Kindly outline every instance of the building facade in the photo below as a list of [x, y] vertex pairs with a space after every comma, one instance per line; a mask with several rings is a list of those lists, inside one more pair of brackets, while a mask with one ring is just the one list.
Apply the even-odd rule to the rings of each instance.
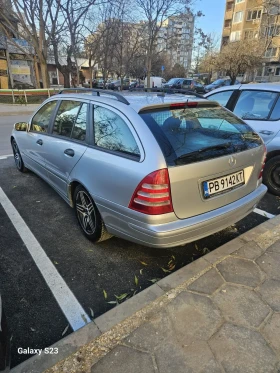
[[191, 65], [193, 44], [194, 32], [194, 18], [192, 14], [181, 14], [181, 15], [169, 17], [168, 19], [163, 22], [162, 26], [159, 31], [157, 41], [157, 50], [165, 52], [170, 58], [171, 65], [179, 64], [183, 66], [186, 70], [191, 70]]
[[258, 78], [265, 77], [272, 81], [276, 81], [280, 80], [280, 0], [226, 0], [226, 5], [225, 10], [221, 48], [225, 44], [246, 39], [262, 39], [266, 47], [264, 52], [262, 65], [259, 68], [257, 74]]

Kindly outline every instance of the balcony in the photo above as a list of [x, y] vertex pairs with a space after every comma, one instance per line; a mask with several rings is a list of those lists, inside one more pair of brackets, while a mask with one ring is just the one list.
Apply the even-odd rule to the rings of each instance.
[[223, 19], [227, 20], [231, 20], [233, 16], [233, 10], [227, 10], [225, 13], [225, 18]]
[[230, 35], [231, 30], [230, 27], [226, 27], [224, 28], [223, 29], [222, 36], [225, 37], [231, 36]]

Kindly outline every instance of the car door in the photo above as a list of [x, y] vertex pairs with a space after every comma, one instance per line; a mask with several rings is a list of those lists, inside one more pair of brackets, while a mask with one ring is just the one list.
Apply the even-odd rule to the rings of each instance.
[[279, 120], [279, 111], [280, 107], [279, 98], [279, 93], [267, 90], [252, 90], [248, 89], [242, 89], [234, 108], [233, 109], [233, 113], [240, 117], [260, 135], [267, 144], [276, 136], [280, 129], [277, 120]]
[[184, 79], [186, 80], [183, 80], [182, 84], [182, 88], [185, 89], [189, 89], [191, 84], [191, 80]]
[[87, 148], [88, 136], [87, 130], [88, 124], [89, 102], [85, 100], [64, 99], [61, 102], [54, 119], [53, 124], [50, 130], [50, 135], [44, 144], [45, 152], [45, 157], [46, 167], [48, 174], [49, 181], [58, 192], [64, 196], [67, 196], [67, 183], [71, 172], [84, 153]]
[[48, 129], [55, 112], [57, 106], [58, 100], [53, 100], [48, 102], [40, 108], [34, 115], [31, 119], [29, 125], [29, 130], [26, 132], [18, 132], [20, 137], [21, 138], [17, 138], [18, 144], [22, 154], [24, 162], [26, 163], [26, 166], [44, 178], [47, 178], [47, 173], [45, 167], [45, 149], [44, 144], [48, 137]]

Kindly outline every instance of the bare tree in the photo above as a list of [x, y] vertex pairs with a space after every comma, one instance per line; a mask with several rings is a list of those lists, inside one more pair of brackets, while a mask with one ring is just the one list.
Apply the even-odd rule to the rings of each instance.
[[182, 14], [187, 12], [192, 13], [189, 7], [194, 2], [191, 0], [153, 0], [155, 1], [147, 0], [135, 0], [140, 12], [145, 17], [144, 24], [146, 36], [146, 49], [147, 53], [146, 58], [147, 80], [147, 84], [148, 88], [150, 87], [150, 80], [152, 68], [152, 56], [156, 53], [157, 43], [158, 38], [159, 34], [164, 22], [167, 18], [177, 14]]
[[231, 80], [231, 84], [234, 84], [238, 75], [243, 74], [249, 71], [256, 69], [260, 64], [262, 60], [264, 48], [260, 40], [253, 40], [244, 40], [240, 41], [232, 42], [226, 45], [222, 48], [221, 52], [212, 57], [212, 63], [214, 68], [218, 71], [224, 71], [229, 76]]
[[[3, 30], [6, 28], [5, 34], [13, 44], [20, 48], [12, 39], [13, 34], [29, 42], [34, 49], [34, 57], [37, 81], [39, 81], [38, 62], [40, 67], [43, 85], [45, 88], [49, 87], [49, 77], [47, 69], [47, 60], [49, 45], [49, 41], [46, 35], [46, 30], [49, 25], [48, 23], [51, 15], [54, 23], [51, 27], [55, 27], [57, 23], [58, 15], [53, 8], [54, 0], [12, 0], [12, 10], [11, 8], [9, 17], [3, 13], [3, 18], [6, 24], [1, 23], [1, 29]], [[10, 21], [11, 16], [18, 20], [21, 28], [17, 28], [17, 24]], [[8, 27], [11, 32], [7, 32], [7, 27]]]

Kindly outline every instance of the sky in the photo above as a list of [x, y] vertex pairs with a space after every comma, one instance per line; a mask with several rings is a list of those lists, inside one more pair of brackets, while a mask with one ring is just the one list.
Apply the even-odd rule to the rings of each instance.
[[208, 34], [214, 32], [217, 36], [221, 37], [223, 25], [224, 15], [226, 0], [196, 0], [195, 5], [195, 10], [201, 10], [204, 16], [199, 18], [197, 22], [196, 26], [202, 29], [204, 33]]

